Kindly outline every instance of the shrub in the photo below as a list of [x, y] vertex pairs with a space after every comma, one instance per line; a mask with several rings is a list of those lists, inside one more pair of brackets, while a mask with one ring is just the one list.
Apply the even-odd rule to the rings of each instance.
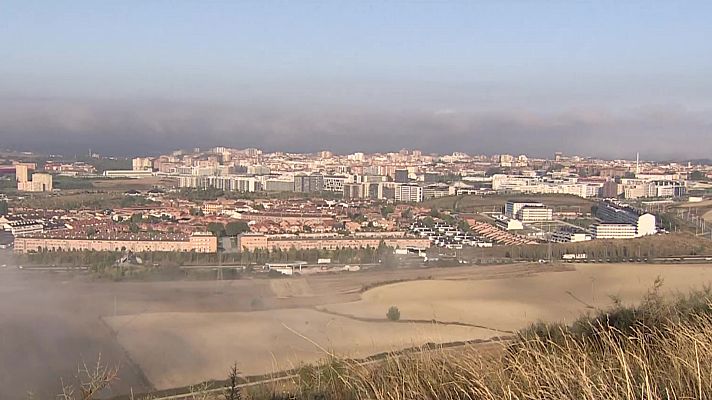
[[399, 309], [395, 306], [391, 306], [388, 310], [386, 314], [387, 318], [391, 321], [396, 321], [400, 320], [400, 316], [401, 316]]

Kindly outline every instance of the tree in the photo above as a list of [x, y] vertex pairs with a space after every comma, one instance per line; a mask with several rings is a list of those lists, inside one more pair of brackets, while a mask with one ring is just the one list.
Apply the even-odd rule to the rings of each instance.
[[696, 181], [700, 181], [707, 180], [707, 178], [706, 174], [702, 171], [697, 170], [690, 173], [688, 179], [691, 180]]
[[233, 221], [226, 224], [225, 229], [225, 234], [228, 236], [236, 236], [242, 233], [250, 231], [249, 225], [243, 221]]
[[389, 321], [396, 321], [400, 320], [400, 316], [401, 316], [399, 309], [395, 306], [391, 306], [388, 310], [388, 311], [386, 315]]
[[401, 212], [401, 217], [405, 219], [409, 219], [412, 218], [412, 212], [410, 208], [407, 209]]
[[427, 217], [423, 219], [422, 222], [426, 227], [433, 227], [435, 223], [432, 217]]
[[468, 222], [464, 220], [460, 220], [457, 225], [457, 228], [462, 231], [467, 233], [468, 232], [470, 231], [470, 226]]
[[9, 211], [9, 209], [7, 201], [3, 200], [4, 201], [0, 201], [0, 215], [7, 215]]
[[130, 232], [133, 233], [138, 233], [140, 230], [137, 224], [133, 223], [131, 223], [129, 227]]
[[134, 213], [133, 215], [132, 213], [131, 219], [130, 219], [132, 223], [138, 223], [142, 221], [143, 219], [143, 214], [141, 213]]
[[216, 222], [212, 222], [207, 225], [207, 230], [215, 235], [215, 236], [220, 237], [224, 236], [226, 231], [225, 227], [222, 223]]
[[238, 400], [242, 399], [242, 395], [239, 386], [239, 373], [236, 364], [233, 364], [229, 371], [228, 384], [224, 394], [225, 400]]
[[395, 211], [395, 209], [393, 205], [387, 205], [381, 208], [381, 214], [384, 218]]

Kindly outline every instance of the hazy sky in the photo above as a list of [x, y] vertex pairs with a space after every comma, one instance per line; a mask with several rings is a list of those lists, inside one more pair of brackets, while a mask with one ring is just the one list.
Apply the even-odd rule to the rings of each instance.
[[0, 0], [0, 146], [69, 153], [92, 148], [107, 154], [146, 154], [182, 147], [225, 145], [237, 147], [257, 146], [270, 150], [311, 151], [330, 149], [340, 152], [387, 150], [418, 147], [426, 151], [488, 153], [505, 152], [547, 155], [559, 150], [605, 156], [630, 156], [638, 151], [650, 158], [712, 157], [712, 2], [635, 1], [465, 1], [455, 2], [279, 1], [62, 1]]

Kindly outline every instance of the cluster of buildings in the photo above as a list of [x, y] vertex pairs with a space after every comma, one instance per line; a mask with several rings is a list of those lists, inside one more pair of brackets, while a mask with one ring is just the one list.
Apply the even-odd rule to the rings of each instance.
[[492, 247], [492, 242], [484, 237], [477, 235], [472, 232], [467, 232], [451, 224], [444, 221], [435, 222], [431, 225], [426, 224], [422, 219], [413, 222], [410, 227], [410, 231], [416, 235], [422, 237], [427, 238], [432, 244], [450, 249], [461, 249], [465, 246], [486, 247]]
[[166, 196], [163, 191], [153, 189], [144, 193], [133, 190], [126, 192], [124, 196], [144, 196], [152, 201], [147, 205], [98, 210], [34, 210], [14, 209], [11, 215], [0, 217], [0, 226], [4, 232], [14, 237], [14, 250], [19, 253], [48, 250], [141, 251], [216, 252], [220, 242], [216, 232], [206, 233], [210, 226], [217, 224], [226, 228], [232, 222], [242, 222], [249, 232], [236, 247], [222, 244], [223, 249], [234, 251], [262, 249], [287, 251], [293, 248], [297, 250], [377, 247], [382, 244], [397, 249], [413, 248], [422, 249], [429, 247], [429, 241], [407, 234], [403, 206], [392, 206], [386, 211], [381, 203], [373, 201], [342, 201], [311, 199], [278, 199], [194, 201]]
[[306, 193], [323, 192], [340, 194], [349, 199], [374, 199], [413, 202], [455, 194], [482, 193], [566, 194], [584, 197], [622, 197], [631, 199], [645, 197], [678, 197], [684, 195], [687, 189], [686, 177], [693, 167], [672, 163], [664, 165], [617, 160], [611, 161], [577, 157], [566, 157], [558, 152], [553, 159], [536, 159], [521, 155], [472, 156], [459, 152], [448, 155], [424, 154], [416, 149], [389, 153], [337, 155], [327, 151], [310, 154], [282, 153], [264, 153], [258, 149], [239, 150], [222, 147], [207, 150], [179, 151], [157, 157], [141, 157], [133, 159], [131, 171], [105, 171], [106, 176], [140, 177], [161, 174], [177, 176], [180, 188], [216, 188], [229, 191], [251, 192], [264, 191], [270, 192], [287, 191]]
[[[659, 232], [655, 215], [634, 208], [624, 203], [612, 200], [597, 201], [592, 218], [596, 221], [587, 228], [576, 226], [565, 221], [555, 219], [553, 209], [540, 202], [523, 199], [506, 201], [503, 214], [493, 213], [494, 226], [501, 230], [523, 239], [527, 237], [537, 237], [542, 240], [564, 243], [585, 241], [597, 239], [627, 239], [651, 235]], [[515, 238], [509, 238], [509, 242], [516, 242]], [[523, 232], [530, 227], [527, 236]], [[549, 231], [543, 231], [541, 227], [546, 227]], [[552, 225], [555, 229], [551, 230]]]
[[48, 173], [56, 174], [64, 176], [75, 176], [77, 177], [84, 176], [88, 177], [96, 175], [97, 171], [95, 167], [88, 163], [79, 161], [73, 162], [67, 162], [49, 161], [44, 164], [44, 171]]

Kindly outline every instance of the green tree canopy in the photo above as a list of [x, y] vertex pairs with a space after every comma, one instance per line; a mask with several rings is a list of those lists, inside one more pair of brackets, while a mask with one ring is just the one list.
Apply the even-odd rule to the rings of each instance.
[[250, 231], [249, 225], [243, 221], [234, 221], [226, 224], [225, 229], [225, 234], [228, 236], [236, 236], [242, 233]]
[[207, 225], [207, 230], [215, 235], [215, 236], [220, 237], [225, 236], [226, 231], [225, 227], [222, 223], [216, 222], [212, 222]]
[[400, 320], [401, 315], [399, 309], [395, 306], [391, 306], [388, 310], [387, 314], [386, 315], [389, 321], [396, 321]]

